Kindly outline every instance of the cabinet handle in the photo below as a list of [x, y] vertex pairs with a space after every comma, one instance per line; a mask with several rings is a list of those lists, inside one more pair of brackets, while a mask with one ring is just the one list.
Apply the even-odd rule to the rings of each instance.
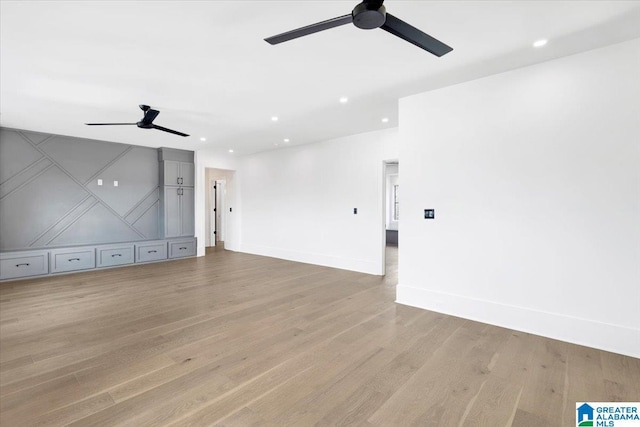
[[177, 178], [177, 184], [178, 184], [182, 183], [180, 182], [180, 178]]
[[181, 176], [180, 180], [180, 184], [183, 184], [183, 179]]
[[186, 247], [180, 247], [179, 250], [185, 250], [189, 248]]
[[157, 253], [157, 250], [149, 250], [148, 253]]
[[82, 259], [78, 258], [72, 258], [67, 260], [70, 262], [75, 261], [79, 261]]
[[118, 256], [119, 257], [123, 256], [120, 254], [113, 254], [110, 256], [114, 257]]
[[28, 263], [19, 263], [21, 264], [16, 264], [16, 267], [27, 266], [31, 265]]

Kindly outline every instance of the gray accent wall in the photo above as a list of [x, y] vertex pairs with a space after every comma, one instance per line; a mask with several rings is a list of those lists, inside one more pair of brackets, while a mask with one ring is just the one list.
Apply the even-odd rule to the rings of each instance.
[[[151, 148], [4, 128], [0, 128], [0, 247], [2, 251], [149, 240], [158, 238], [159, 210], [159, 175], [158, 150]], [[98, 178], [103, 180], [102, 187], [97, 185]]]

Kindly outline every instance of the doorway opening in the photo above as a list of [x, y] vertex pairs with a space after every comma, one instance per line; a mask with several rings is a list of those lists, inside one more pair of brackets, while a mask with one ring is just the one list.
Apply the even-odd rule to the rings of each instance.
[[224, 218], [226, 195], [226, 180], [214, 180], [211, 184], [211, 197], [212, 205], [210, 209], [210, 246], [224, 245], [225, 236], [225, 223]]
[[388, 284], [393, 285], [397, 285], [398, 263], [399, 233], [400, 190], [399, 189], [399, 162], [396, 160], [389, 160], [384, 162], [384, 174], [383, 184], [384, 206], [384, 231], [384, 247], [383, 247], [385, 274]]
[[224, 249], [225, 242], [229, 237], [230, 229], [228, 225], [233, 196], [230, 190], [233, 188], [233, 179], [236, 171], [221, 169], [205, 168], [205, 180], [207, 187], [205, 206], [205, 225], [206, 230], [205, 247], [211, 250], [216, 249]]

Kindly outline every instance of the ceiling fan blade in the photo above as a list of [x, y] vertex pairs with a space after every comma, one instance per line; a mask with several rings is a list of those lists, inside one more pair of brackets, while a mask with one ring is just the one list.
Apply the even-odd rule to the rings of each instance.
[[152, 109], [148, 109], [145, 113], [143, 118], [141, 122], [142, 122], [143, 125], [151, 125], [154, 119], [158, 116], [160, 112], [157, 110]]
[[85, 123], [85, 125], [95, 126], [114, 125], [137, 125], [137, 123]]
[[380, 28], [413, 44], [439, 57], [440, 57], [453, 50], [454, 49], [434, 38], [394, 16], [388, 13], [387, 13], [385, 22]]
[[343, 25], [348, 24], [353, 22], [353, 16], [350, 14], [313, 24], [277, 35], [267, 38], [264, 40], [273, 45], [318, 32]]
[[170, 133], [185, 137], [187, 137], [190, 135], [181, 132], [170, 129], [160, 126], [154, 124], [153, 126], [152, 124], [152, 128]]

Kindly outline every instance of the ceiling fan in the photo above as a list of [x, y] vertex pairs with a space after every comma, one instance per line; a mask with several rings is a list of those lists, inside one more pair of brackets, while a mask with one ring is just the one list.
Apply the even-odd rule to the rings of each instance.
[[154, 119], [157, 117], [160, 111], [152, 109], [147, 105], [139, 105], [140, 109], [145, 113], [142, 119], [136, 123], [84, 123], [87, 125], [94, 126], [117, 125], [136, 125], [140, 128], [147, 129], [155, 129], [185, 137], [187, 137], [190, 135], [174, 130], [170, 129], [157, 125], [153, 124]]
[[454, 49], [390, 14], [386, 13], [386, 9], [383, 4], [384, 0], [364, 0], [353, 9], [350, 14], [331, 19], [273, 36], [264, 40], [273, 45], [318, 32], [350, 23], [361, 29], [369, 29], [380, 28], [417, 46], [439, 57], [441, 57]]

